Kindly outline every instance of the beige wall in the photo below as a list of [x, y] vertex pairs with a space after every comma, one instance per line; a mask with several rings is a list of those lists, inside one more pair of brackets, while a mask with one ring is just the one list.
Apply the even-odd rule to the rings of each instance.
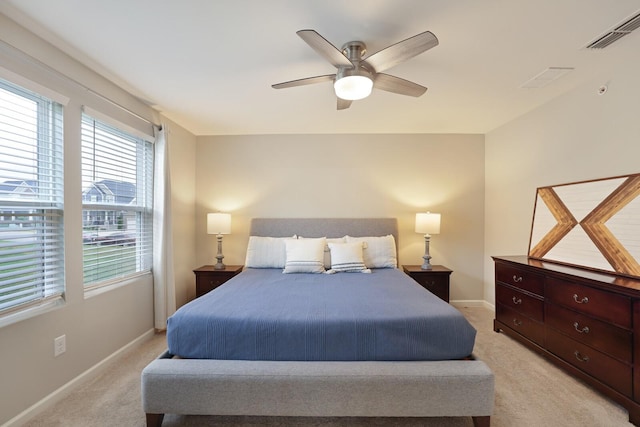
[[[486, 134], [486, 183], [485, 266], [486, 300], [493, 303], [494, 297], [492, 255], [527, 254], [536, 187], [640, 172], [640, 111], [637, 106], [640, 95], [640, 57], [628, 58], [627, 63], [524, 116]], [[605, 95], [598, 95], [597, 90], [603, 83], [609, 86]]]
[[193, 267], [196, 258], [195, 245], [195, 207], [196, 173], [195, 169], [196, 149], [196, 137], [168, 119], [163, 118], [163, 124], [168, 131], [167, 139], [168, 143], [169, 163], [171, 179], [174, 268], [177, 307], [181, 306], [195, 297], [195, 291]]
[[[0, 64], [3, 74], [14, 73], [71, 99], [64, 109], [65, 221], [65, 300], [63, 305], [43, 314], [0, 327], [0, 385], [2, 392], [0, 403], [0, 424], [4, 424], [129, 344], [153, 331], [153, 302], [152, 279], [150, 274], [132, 280], [120, 287], [88, 297], [84, 291], [82, 276], [82, 234], [81, 225], [80, 120], [83, 105], [88, 105], [133, 126], [141, 121], [74, 83], [58, 76], [37, 65], [20, 51], [46, 62], [51, 67], [84, 83], [141, 116], [154, 121], [155, 114], [151, 108], [94, 73], [0, 14], [0, 39], [17, 49], [4, 46], [0, 53]], [[171, 131], [170, 152], [177, 169], [173, 176], [172, 200], [176, 222], [174, 239], [177, 264], [176, 271], [178, 300], [182, 303], [193, 293], [193, 273], [187, 269], [195, 253], [193, 225], [195, 201], [195, 138], [176, 125], [169, 123]], [[66, 334], [66, 352], [57, 358], [53, 356], [53, 338]]]
[[219, 210], [232, 213], [232, 234], [224, 237], [223, 250], [226, 264], [244, 264], [249, 223], [252, 217], [398, 217], [400, 233], [398, 245], [401, 264], [420, 264], [424, 253], [424, 236], [414, 232], [415, 213], [428, 210], [442, 213], [441, 234], [433, 236], [431, 246], [432, 263], [445, 265], [454, 270], [452, 277], [452, 300], [478, 300], [482, 299], [484, 199], [484, 138], [480, 135], [266, 135], [262, 136], [243, 136], [197, 137], [197, 191], [196, 238], [197, 262], [193, 267], [215, 263], [216, 245], [215, 236], [206, 235], [206, 213]]

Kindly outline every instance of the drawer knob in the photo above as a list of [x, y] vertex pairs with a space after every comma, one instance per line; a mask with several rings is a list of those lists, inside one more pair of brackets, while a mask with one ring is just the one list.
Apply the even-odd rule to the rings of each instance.
[[521, 326], [523, 322], [521, 320], [514, 318], [513, 320], [513, 324], [516, 326]]
[[580, 353], [577, 349], [575, 352], [574, 350], [574, 355], [578, 361], [583, 362], [585, 363], [589, 361], [589, 357], [585, 355], [584, 356], [580, 354]]
[[573, 327], [574, 325], [574, 328], [577, 332], [582, 333], [588, 334], [590, 330], [588, 326], [586, 326], [580, 329], [579, 327], [579, 323], [578, 322], [574, 322]]
[[589, 301], [588, 297], [584, 297], [579, 300], [577, 294], [574, 294], [573, 297], [574, 301], [579, 304], [585, 304], [589, 302]]
[[522, 300], [520, 298], [516, 298], [516, 296], [514, 296], [513, 295], [512, 300], [515, 305], [518, 305], [522, 303]]
[[513, 277], [513, 281], [516, 283], [519, 283], [523, 281], [523, 277], [522, 276], [518, 276], [514, 275]]

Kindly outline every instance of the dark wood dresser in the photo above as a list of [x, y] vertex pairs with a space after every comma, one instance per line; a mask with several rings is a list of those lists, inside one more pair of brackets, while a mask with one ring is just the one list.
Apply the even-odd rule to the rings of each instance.
[[496, 316], [493, 327], [496, 332], [503, 332], [544, 356], [567, 372], [584, 381], [622, 405], [629, 411], [629, 421], [640, 427], [640, 280], [602, 273], [531, 259], [525, 256], [494, 256]]

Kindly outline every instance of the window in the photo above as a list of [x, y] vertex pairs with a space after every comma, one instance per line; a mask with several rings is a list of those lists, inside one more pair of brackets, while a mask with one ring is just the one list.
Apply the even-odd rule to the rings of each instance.
[[62, 105], [35, 93], [0, 79], [0, 314], [36, 305], [62, 296], [64, 289], [63, 205], [63, 174]]
[[83, 113], [81, 134], [82, 138], [83, 264], [84, 286], [90, 288], [105, 285], [138, 274], [150, 271], [152, 260], [152, 205], [153, 183], [153, 144]]

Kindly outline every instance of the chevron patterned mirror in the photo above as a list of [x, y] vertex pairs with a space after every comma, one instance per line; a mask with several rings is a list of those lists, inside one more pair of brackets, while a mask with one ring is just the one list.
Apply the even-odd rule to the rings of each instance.
[[528, 256], [532, 258], [576, 266], [634, 277], [640, 277], [640, 200], [640, 174], [636, 174], [596, 180], [537, 188]]

